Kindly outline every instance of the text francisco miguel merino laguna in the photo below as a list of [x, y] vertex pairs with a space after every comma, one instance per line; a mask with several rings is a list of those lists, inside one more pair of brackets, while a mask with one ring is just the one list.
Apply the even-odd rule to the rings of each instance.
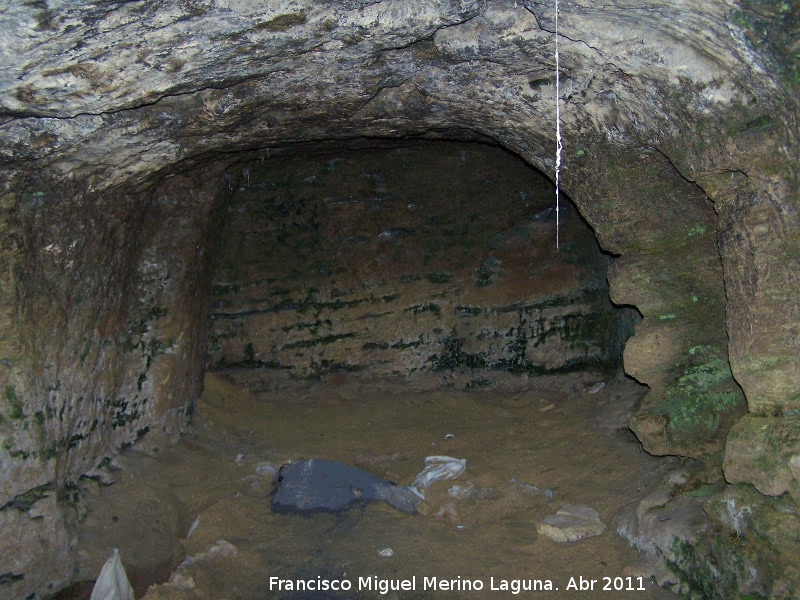
[[308, 579], [281, 579], [277, 577], [270, 577], [270, 591], [347, 591], [351, 590], [364, 591], [374, 591], [385, 594], [391, 591], [409, 591], [426, 590], [449, 591], [483, 591], [487, 590], [520, 592], [537, 590], [544, 591], [554, 589], [551, 580], [516, 579], [510, 580], [491, 577], [487, 585], [483, 579], [471, 579], [459, 577], [455, 579], [443, 579], [436, 577], [419, 577], [415, 576], [405, 579], [383, 579], [373, 575], [352, 580], [348, 579], [327, 579], [320, 577]]
[[[306, 579], [282, 579], [278, 577], [269, 577], [270, 591], [372, 591], [386, 594], [391, 591], [413, 591], [422, 590], [451, 591], [504, 591], [518, 594], [524, 591], [549, 591], [558, 590], [550, 579], [505, 579], [490, 577], [488, 583], [483, 579], [473, 579], [458, 577], [454, 579], [444, 579], [436, 577], [419, 577], [415, 576], [405, 579], [383, 579], [374, 575], [351, 580], [346, 578], [338, 579], [328, 579], [321, 577]], [[588, 591], [610, 590], [641, 591], [646, 590], [642, 577], [603, 577], [602, 580], [589, 579], [581, 577], [569, 577], [565, 590]]]

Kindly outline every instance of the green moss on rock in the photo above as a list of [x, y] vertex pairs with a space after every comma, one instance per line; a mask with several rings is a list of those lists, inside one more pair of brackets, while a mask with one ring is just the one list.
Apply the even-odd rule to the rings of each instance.
[[433, 314], [438, 317], [441, 317], [441, 306], [437, 303], [431, 302], [421, 304], [417, 304], [407, 307], [403, 312], [410, 312], [416, 316], [422, 313], [429, 312]]
[[0, 508], [2, 510], [16, 509], [26, 513], [32, 508], [33, 504], [39, 500], [47, 497], [52, 493], [53, 489], [52, 483], [48, 483], [43, 485], [36, 487], [16, 496]]
[[14, 386], [8, 385], [5, 388], [5, 397], [10, 409], [7, 415], [9, 419], [20, 420], [25, 419], [24, 406], [22, 400], [17, 397]]
[[304, 24], [306, 21], [306, 13], [302, 11], [299, 12], [287, 13], [273, 18], [268, 21], [264, 21], [256, 25], [256, 30], [277, 31], [285, 31], [291, 27]]
[[673, 541], [670, 551], [671, 557], [666, 559], [666, 565], [677, 577], [682, 584], [682, 588], [691, 598], [698, 594], [703, 599], [723, 598], [717, 594], [718, 585], [717, 574], [705, 557], [698, 555], [698, 549], [687, 541], [676, 537]]
[[434, 273], [430, 273], [426, 275], [426, 279], [431, 283], [438, 284], [442, 284], [450, 282], [453, 278], [451, 274], [444, 272], [436, 272]]
[[714, 436], [724, 423], [729, 423], [733, 415], [743, 408], [743, 396], [735, 383], [727, 360], [721, 357], [713, 346], [694, 346], [689, 350], [690, 358], [704, 362], [687, 367], [673, 383], [667, 387], [663, 397], [653, 408], [653, 413], [668, 416], [667, 433], [677, 440], [707, 439]]

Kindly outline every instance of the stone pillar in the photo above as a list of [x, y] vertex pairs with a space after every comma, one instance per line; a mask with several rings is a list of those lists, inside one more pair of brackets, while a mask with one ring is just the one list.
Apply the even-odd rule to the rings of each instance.
[[728, 436], [724, 468], [726, 478], [732, 483], [751, 483], [765, 495], [780, 495], [788, 491], [800, 501], [800, 363], [800, 237], [797, 233], [800, 229], [800, 190], [786, 181], [758, 180], [740, 173], [731, 173], [717, 203], [720, 220], [720, 248], [724, 264], [728, 309], [727, 318], [733, 373], [747, 395], [749, 414], [735, 425]]
[[618, 255], [608, 273], [611, 298], [617, 304], [636, 306], [644, 318], [625, 347], [624, 371], [651, 388], [647, 397], [630, 424], [648, 452], [705, 458], [722, 451], [728, 429], [745, 411], [745, 400], [730, 372], [725, 327], [725, 299], [721, 265], [716, 244], [716, 219], [712, 206], [701, 189], [681, 177], [669, 161], [661, 153], [585, 141], [578, 147], [591, 149], [578, 158], [569, 157], [567, 181], [576, 188], [573, 198], [595, 231], [603, 248]]

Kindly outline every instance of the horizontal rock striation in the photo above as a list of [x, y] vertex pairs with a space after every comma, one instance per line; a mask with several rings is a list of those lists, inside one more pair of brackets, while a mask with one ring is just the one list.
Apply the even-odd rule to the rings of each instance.
[[[556, 249], [556, 216], [553, 186], [537, 172], [495, 147], [441, 143], [402, 148], [252, 164], [231, 203], [214, 280], [208, 364], [212, 368], [239, 368], [269, 372], [286, 371], [294, 378], [315, 378], [331, 371], [357, 371], [369, 368], [371, 373], [406, 376], [422, 371], [438, 372], [502, 370], [529, 375], [578, 368], [616, 369], [627, 335], [616, 332], [629, 315], [613, 315], [606, 282], [607, 258], [601, 255], [590, 230], [570, 205], [561, 206], [560, 250]], [[259, 385], [252, 372], [248, 374], [249, 385]]]

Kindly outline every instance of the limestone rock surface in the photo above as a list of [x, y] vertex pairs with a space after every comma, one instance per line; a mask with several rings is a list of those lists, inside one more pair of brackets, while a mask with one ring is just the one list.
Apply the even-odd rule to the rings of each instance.
[[642, 500], [627, 507], [618, 519], [617, 532], [639, 549], [643, 559], [630, 572], [646, 577], [655, 576], [660, 585], [673, 589], [677, 593], [721, 600], [743, 594], [759, 597], [794, 598], [800, 591], [798, 561], [800, 522], [790, 499], [765, 497], [748, 485], [724, 486], [710, 482], [693, 468], [679, 468], [666, 476], [658, 489]]
[[[249, 163], [328, 149], [350, 149], [411, 138], [492, 141], [553, 178], [555, 165], [554, 4], [535, 0], [268, 0], [260, 3], [231, 0], [27, 3], [0, 1], [0, 269], [0, 473], [0, 507], [7, 511], [43, 485], [61, 490], [121, 447], [135, 444], [148, 451], [175, 440], [189, 421], [202, 374], [213, 261], [226, 208]], [[722, 453], [728, 428], [744, 413], [774, 418], [772, 440], [799, 408], [800, 352], [800, 176], [797, 123], [800, 118], [800, 74], [796, 62], [800, 6], [787, 2], [701, 0], [683, 3], [578, 0], [562, 7], [560, 17], [560, 101], [564, 150], [561, 183], [606, 250], [617, 257], [608, 278], [613, 301], [638, 307], [644, 318], [624, 354], [627, 372], [651, 387], [637, 429], [646, 448], [704, 459]], [[19, 560], [0, 593], [23, 597], [67, 583], [69, 545], [58, 526], [43, 544], [34, 521], [16, 537], [20, 550], [0, 549], [0, 563], [16, 552]], [[741, 446], [731, 445], [728, 464], [747, 464], [737, 479], [776, 489], [786, 472], [740, 461]], [[63, 520], [57, 503], [46, 503], [49, 518]]]
[[248, 174], [232, 198], [214, 273], [207, 364], [214, 369], [226, 369], [252, 389], [263, 389], [282, 374], [301, 379], [317, 379], [330, 372], [367, 370], [374, 375], [409, 376], [424, 371], [446, 377], [461, 373], [472, 377], [473, 387], [489, 387], [501, 371], [527, 376], [579, 368], [618, 368], [625, 339], [622, 321], [636, 319], [632, 309], [611, 309], [605, 275], [608, 259], [601, 254], [591, 232], [572, 206], [565, 202], [560, 211], [560, 250], [556, 250], [556, 227], [552, 185], [529, 167], [495, 147], [438, 142], [400, 148], [253, 163], [244, 168]]
[[748, 416], [739, 421], [733, 428], [728, 436], [724, 468], [726, 479], [732, 483], [751, 483], [762, 493], [771, 496], [779, 496], [788, 492], [796, 501], [800, 501], [800, 418], [796, 416], [784, 418]]
[[586, 505], [567, 505], [558, 510], [556, 514], [547, 516], [543, 520], [536, 523], [538, 533], [561, 543], [578, 541], [601, 534], [605, 531], [605, 525], [600, 521], [598, 512]]

